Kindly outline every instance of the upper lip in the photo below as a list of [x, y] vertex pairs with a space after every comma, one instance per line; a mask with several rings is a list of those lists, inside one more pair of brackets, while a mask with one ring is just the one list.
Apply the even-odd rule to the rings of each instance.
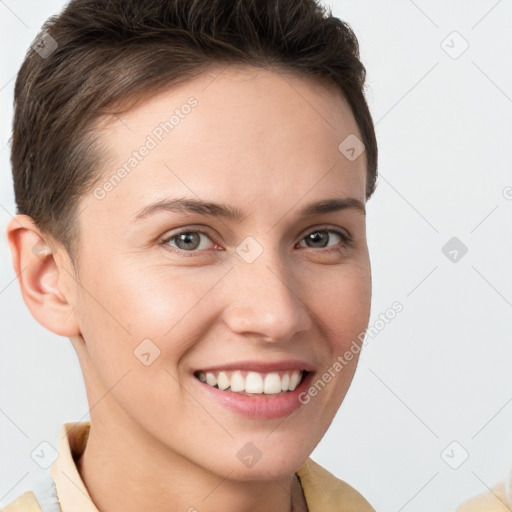
[[259, 372], [264, 373], [275, 371], [296, 370], [314, 371], [314, 366], [310, 363], [304, 360], [288, 359], [273, 362], [267, 361], [248, 360], [224, 363], [213, 366], [204, 367], [196, 369], [195, 371], [208, 372], [213, 372], [225, 370], [227, 371], [242, 370]]

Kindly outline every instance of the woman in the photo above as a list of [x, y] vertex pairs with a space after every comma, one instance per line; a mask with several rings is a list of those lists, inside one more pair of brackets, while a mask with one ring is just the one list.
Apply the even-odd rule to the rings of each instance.
[[15, 87], [16, 105], [12, 145], [13, 176], [18, 213], [8, 226], [9, 243], [24, 301], [37, 321], [49, 330], [72, 341], [84, 375], [91, 421], [65, 424], [48, 480], [10, 505], [6, 510], [117, 511], [154, 510], [223, 511], [372, 511], [371, 506], [357, 491], [308, 458], [330, 425], [352, 381], [370, 313], [371, 273], [365, 226], [365, 204], [374, 192], [377, 172], [377, 147], [372, 120], [363, 94], [365, 75], [354, 32], [311, 0], [212, 2], [208, 0], [126, 1], [72, 0], [58, 17], [48, 21], [20, 70]]

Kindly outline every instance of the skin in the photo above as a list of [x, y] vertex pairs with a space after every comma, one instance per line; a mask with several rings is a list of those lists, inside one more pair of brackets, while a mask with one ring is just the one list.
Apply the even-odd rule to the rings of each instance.
[[[38, 322], [54, 333], [70, 338], [81, 362], [90, 409], [91, 427], [88, 445], [77, 466], [96, 506], [104, 512], [162, 511], [175, 510], [276, 512], [291, 511], [291, 494], [297, 511], [306, 507], [295, 473], [325, 434], [347, 392], [357, 364], [357, 355], [310, 402], [283, 419], [249, 419], [207, 397], [199, 388], [191, 371], [229, 361], [303, 359], [313, 364], [319, 377], [368, 325], [371, 297], [371, 274], [364, 213], [351, 208], [300, 219], [297, 212], [309, 202], [338, 197], [353, 197], [365, 204], [366, 166], [365, 154], [351, 162], [337, 148], [350, 133], [361, 137], [349, 106], [340, 93], [308, 78], [259, 68], [231, 66], [223, 70], [213, 70], [162, 93], [103, 125], [100, 138], [108, 153], [105, 162], [105, 180], [124, 163], [161, 121], [193, 95], [199, 104], [117, 185], [100, 200], [91, 193], [81, 198], [79, 275], [74, 274], [67, 253], [53, 240], [39, 232], [29, 217], [17, 214], [9, 224], [7, 232], [18, 277], [24, 301]], [[178, 196], [226, 203], [245, 211], [248, 217], [241, 222], [194, 213], [160, 212], [137, 223], [129, 222], [136, 212], [157, 199]], [[176, 239], [160, 245], [165, 236], [195, 227], [207, 229], [199, 247], [188, 253]], [[147, 367], [134, 356], [134, 349], [147, 337], [160, 349], [160, 355]], [[235, 250], [250, 235], [264, 251], [253, 263], [246, 263]], [[250, 469], [240, 462], [236, 453], [249, 441], [263, 453], [261, 459]], [[338, 228], [354, 237], [350, 246], [330, 231], [323, 243], [307, 245], [307, 234]], [[48, 243], [54, 253], [44, 257], [33, 255], [33, 246]]]

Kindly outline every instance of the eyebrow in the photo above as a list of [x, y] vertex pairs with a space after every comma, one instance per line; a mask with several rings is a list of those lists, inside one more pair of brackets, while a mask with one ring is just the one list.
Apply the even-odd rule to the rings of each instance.
[[[164, 199], [151, 204], [138, 211], [132, 218], [131, 222], [134, 223], [140, 220], [162, 211], [185, 213], [197, 213], [215, 217], [220, 217], [236, 221], [241, 221], [248, 217], [246, 213], [238, 208], [226, 204], [187, 198], [176, 198], [172, 199]], [[305, 206], [299, 213], [299, 218], [303, 218], [315, 215], [350, 209], [354, 209], [366, 215], [365, 205], [359, 199], [350, 197], [339, 198], [326, 199], [311, 203]]]

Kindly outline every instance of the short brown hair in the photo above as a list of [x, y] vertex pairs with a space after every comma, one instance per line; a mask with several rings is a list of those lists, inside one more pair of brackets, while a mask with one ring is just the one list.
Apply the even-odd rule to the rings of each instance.
[[213, 64], [247, 64], [266, 67], [278, 67], [331, 84], [340, 90], [350, 105], [365, 145], [367, 168], [367, 199], [374, 193], [377, 175], [377, 145], [373, 123], [364, 95], [366, 72], [360, 60], [358, 42], [351, 28], [314, 0], [72, 0], [59, 15], [48, 18], [36, 40], [46, 44], [43, 50], [34, 43], [28, 51], [16, 80], [11, 157], [17, 212], [31, 217], [38, 228], [65, 247], [74, 265], [78, 241], [78, 200], [92, 190], [101, 177], [101, 155], [94, 137], [94, 122], [121, 104], [126, 105], [199, 75]]

